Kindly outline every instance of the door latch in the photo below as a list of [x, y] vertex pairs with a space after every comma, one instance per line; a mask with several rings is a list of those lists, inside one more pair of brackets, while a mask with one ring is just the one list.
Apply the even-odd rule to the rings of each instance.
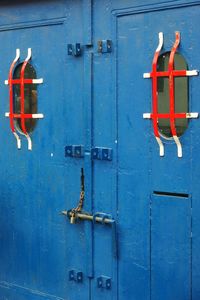
[[78, 220], [83, 221], [92, 221], [94, 225], [97, 223], [104, 225], [110, 225], [112, 228], [112, 241], [113, 253], [115, 257], [118, 257], [118, 253], [117, 236], [116, 222], [112, 217], [110, 214], [102, 213], [103, 212], [98, 212], [94, 214], [93, 215], [85, 212], [78, 212], [74, 213], [73, 210], [70, 210], [66, 211], [62, 211], [61, 213], [69, 218], [71, 224], [75, 224]]

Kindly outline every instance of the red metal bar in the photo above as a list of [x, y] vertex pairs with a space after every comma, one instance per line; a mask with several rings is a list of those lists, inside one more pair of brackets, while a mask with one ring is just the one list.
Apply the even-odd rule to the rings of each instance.
[[[168, 71], [160, 71], [158, 72], [151, 72], [150, 74], [150, 78], [151, 78], [156, 75], [156, 77], [168, 77], [170, 76], [170, 72]], [[171, 73], [172, 73], [174, 77], [182, 77], [187, 76], [186, 70], [172, 70]]]
[[[144, 73], [143, 78], [152, 78], [152, 113], [148, 114], [149, 113], [143, 115], [144, 118], [151, 118], [153, 122], [154, 135], [159, 145], [160, 149], [160, 155], [163, 156], [164, 154], [164, 146], [160, 138], [160, 134], [158, 128], [158, 119], [170, 119], [170, 125], [171, 133], [176, 144], [177, 145], [178, 157], [182, 157], [182, 147], [176, 131], [175, 119], [196, 118], [198, 117], [198, 113], [175, 113], [175, 86], [174, 77], [197, 76], [199, 71], [195, 70], [187, 71], [189, 70], [174, 70], [174, 60], [177, 49], [180, 43], [180, 33], [176, 31], [175, 36], [175, 42], [171, 50], [169, 58], [168, 71], [157, 71], [157, 64], [159, 55], [163, 45], [163, 34], [159, 32], [159, 44], [157, 49], [154, 55], [152, 66], [152, 72], [148, 73]], [[158, 98], [157, 79], [160, 77], [164, 77], [169, 78], [169, 103], [170, 109], [169, 113], [161, 113], [163, 114], [158, 113]]]
[[[19, 79], [9, 79], [8, 82], [9, 86], [11, 84], [21, 84], [21, 78]], [[24, 84], [32, 84], [33, 83], [33, 79], [25, 79], [24, 77]]]
[[168, 72], [169, 70], [169, 86], [170, 104], [170, 122], [171, 132], [173, 136], [177, 136], [176, 128], [175, 123], [175, 96], [174, 77], [174, 57], [178, 47], [180, 43], [180, 33], [178, 32], [177, 31], [175, 35], [176, 37], [175, 42], [171, 50], [170, 56], [169, 59]]
[[[171, 114], [170, 113], [166, 114], [168, 113], [164, 114], [160, 114], [158, 113], [155, 117], [154, 114], [152, 114], [150, 115], [152, 119], [154, 118], [158, 119], [156, 118], [161, 119], [166, 119], [171, 117]], [[176, 119], [176, 118], [180, 119], [181, 118], [187, 118], [187, 117], [186, 113], [175, 113], [173, 117]]]
[[12, 115], [10, 112], [9, 117], [11, 117], [15, 119], [20, 119], [22, 117], [26, 119], [32, 119], [33, 118], [33, 114], [17, 114], [13, 113]]
[[27, 135], [27, 132], [25, 124], [25, 116], [24, 118], [25, 112], [25, 106], [24, 89], [25, 79], [24, 77], [25, 69], [31, 57], [31, 52], [29, 52], [31, 50], [28, 50], [28, 56], [27, 57], [23, 64], [21, 69], [20, 80], [20, 85], [21, 101], [21, 128], [24, 134]]

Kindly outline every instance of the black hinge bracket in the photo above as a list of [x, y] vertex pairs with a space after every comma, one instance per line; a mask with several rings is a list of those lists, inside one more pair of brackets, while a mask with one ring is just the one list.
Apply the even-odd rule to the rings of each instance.
[[97, 278], [97, 287], [100, 288], [111, 289], [112, 281], [111, 283], [111, 278], [106, 276], [103, 276], [103, 275]]
[[81, 56], [82, 52], [82, 48], [80, 43], [75, 43], [77, 44], [72, 45], [74, 44], [68, 44], [67, 47], [68, 51], [68, 55], [71, 55], [76, 57]]
[[92, 159], [103, 160], [111, 161], [113, 156], [113, 150], [110, 148], [106, 148], [96, 147], [91, 149], [91, 155]]
[[81, 283], [83, 280], [83, 272], [74, 270], [70, 270], [69, 273], [69, 281], [74, 281], [78, 283]]
[[101, 53], [111, 53], [112, 51], [112, 41], [110, 40], [99, 40], [98, 43], [98, 52]]
[[65, 157], [69, 157], [80, 158], [84, 157], [84, 147], [81, 145], [69, 145], [65, 146]]

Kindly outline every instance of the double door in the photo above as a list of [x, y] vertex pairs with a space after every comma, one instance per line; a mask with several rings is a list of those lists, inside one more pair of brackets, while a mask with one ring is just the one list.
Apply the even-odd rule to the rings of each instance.
[[[31, 3], [31, 7], [36, 13], [34, 17], [25, 4], [19, 8], [14, 4], [9, 7], [2, 5], [2, 12], [15, 15], [16, 22], [6, 25], [4, 18], [0, 27], [0, 52], [2, 59], [0, 71], [1, 85], [0, 95], [2, 100], [0, 105], [2, 150], [1, 155], [1, 203], [0, 289], [3, 299], [64, 299], [77, 300], [146, 299], [198, 299], [199, 294], [198, 229], [199, 193], [198, 178], [199, 120], [193, 117], [185, 123], [186, 113], [200, 113], [198, 101], [198, 76], [174, 78], [175, 104], [174, 113], [185, 113], [180, 122], [175, 118], [175, 128], [182, 147], [182, 155], [180, 155], [180, 146], [172, 133], [173, 113], [173, 103], [169, 89], [169, 74], [164, 78], [157, 78], [157, 88], [155, 88], [152, 62], [158, 45], [163, 42], [159, 32], [163, 33], [164, 41], [156, 67], [159, 72], [167, 71], [168, 63], [165, 57], [169, 58], [176, 39], [175, 32], [179, 32], [181, 40], [176, 52], [174, 68], [180, 70], [177, 52], [183, 57], [189, 71], [197, 69], [200, 64], [198, 54], [198, 31], [194, 24], [199, 18], [199, 6], [155, 8], [151, 6], [120, 9], [119, 0], [103, 14], [103, 6], [95, 2], [93, 6], [93, 24], [91, 21], [91, 7], [86, 0], [83, 7], [78, 1], [59, 2], [56, 6], [54, 2]], [[41, 81], [22, 84], [22, 66], [28, 55], [28, 49], [31, 49], [31, 59], [27, 62], [35, 71], [33, 78]], [[157, 122], [160, 140], [164, 148], [164, 154], [156, 135], [155, 108], [156, 100], [159, 114], [171, 114], [164, 122], [162, 117]], [[28, 140], [23, 128], [23, 113], [30, 114], [28, 120], [36, 118], [32, 126], [25, 120], [25, 125], [32, 142], [32, 152], [28, 147]], [[12, 129], [11, 96], [13, 102], [15, 130], [21, 141], [21, 150]], [[16, 49], [20, 49], [20, 55], [9, 79], [10, 67], [16, 55]], [[177, 109], [177, 102], [182, 101], [179, 94], [180, 86], [183, 91], [185, 104]], [[84, 187], [82, 209], [73, 215], [80, 201], [80, 194]], [[188, 13], [194, 19], [193, 25], [187, 17]], [[23, 88], [25, 95], [25, 106], [23, 111]], [[105, 19], [105, 26], [98, 27]], [[8, 80], [8, 85], [4, 85], [4, 80]], [[77, 22], [83, 24], [77, 28]], [[19, 77], [15, 68], [19, 68]], [[25, 79], [29, 79], [25, 71]], [[11, 95], [11, 81], [13, 91]]]

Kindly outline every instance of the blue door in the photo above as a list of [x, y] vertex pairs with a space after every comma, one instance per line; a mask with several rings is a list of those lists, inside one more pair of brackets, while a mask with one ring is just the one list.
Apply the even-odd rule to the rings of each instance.
[[[81, 8], [73, 4], [66, 6], [64, 2], [59, 3], [49, 2], [31, 3], [20, 5], [14, 3], [9, 6], [1, 5], [0, 37], [1, 43], [0, 49], [1, 63], [0, 73], [1, 81], [1, 102], [0, 109], [2, 149], [1, 162], [1, 206], [0, 261], [1, 268], [0, 277], [0, 299], [89, 299], [89, 281], [85, 279], [78, 285], [74, 282], [69, 280], [69, 273], [72, 269], [78, 272], [86, 268], [85, 258], [87, 251], [85, 241], [85, 231], [84, 224], [72, 229], [61, 213], [64, 208], [75, 206], [79, 198], [82, 161], [66, 161], [64, 147], [70, 143], [78, 143], [83, 144], [82, 86], [83, 68], [82, 60], [69, 60], [67, 44], [81, 40], [82, 32], [78, 30], [75, 37], [69, 29], [79, 20]], [[23, 65], [27, 59], [27, 66]], [[11, 65], [15, 59], [15, 65]], [[24, 75], [22, 70], [25, 66]], [[24, 105], [22, 102], [24, 95]]]
[[[198, 281], [199, 273], [196, 267], [198, 260], [198, 241], [197, 234], [199, 202], [198, 200], [199, 188], [196, 183], [197, 173], [196, 165], [199, 159], [197, 153], [199, 145], [199, 121], [196, 114], [192, 114], [192, 118], [188, 121], [183, 119], [174, 120], [178, 141], [172, 132], [173, 114], [188, 112], [199, 112], [199, 93], [198, 86], [199, 78], [195, 69], [200, 67], [198, 39], [199, 33], [195, 25], [199, 17], [199, 6], [193, 7], [177, 7], [162, 9], [158, 7], [143, 7], [116, 11], [115, 15], [116, 27], [116, 44], [117, 78], [116, 82], [118, 123], [118, 197], [120, 258], [119, 263], [119, 299], [127, 299], [128, 295], [132, 295], [132, 299], [192, 299], [198, 299], [200, 291]], [[145, 73], [168, 70], [169, 65], [181, 70], [177, 60], [179, 56], [184, 57], [187, 63], [185, 68], [192, 71], [187, 79], [181, 78], [171, 80], [169, 76], [154, 79], [152, 74]], [[178, 108], [178, 100], [184, 102], [185, 97], [184, 88], [189, 106]], [[154, 123], [154, 115], [148, 116], [147, 112], [160, 114]], [[163, 120], [167, 113], [170, 121]], [[156, 126], [161, 140], [157, 139]], [[189, 21], [188, 16], [192, 17], [193, 23]], [[156, 50], [159, 57], [156, 63]], [[173, 53], [177, 47], [173, 62]], [[180, 154], [180, 143], [183, 148]]]
[[45, 299], [74, 300], [139, 300], [200, 299], [199, 279], [200, 216], [199, 193], [199, 152], [200, 140], [198, 115], [200, 111], [198, 70], [200, 65], [198, 20], [200, 14], [198, 2], [171, 1], [171, 7], [166, 3], [151, 4], [149, 0], [142, 6], [141, 1], [98, 1], [65, 1], [33, 1], [0, 5], [0, 125], [1, 149], [0, 254], [0, 299], [5, 300]]

